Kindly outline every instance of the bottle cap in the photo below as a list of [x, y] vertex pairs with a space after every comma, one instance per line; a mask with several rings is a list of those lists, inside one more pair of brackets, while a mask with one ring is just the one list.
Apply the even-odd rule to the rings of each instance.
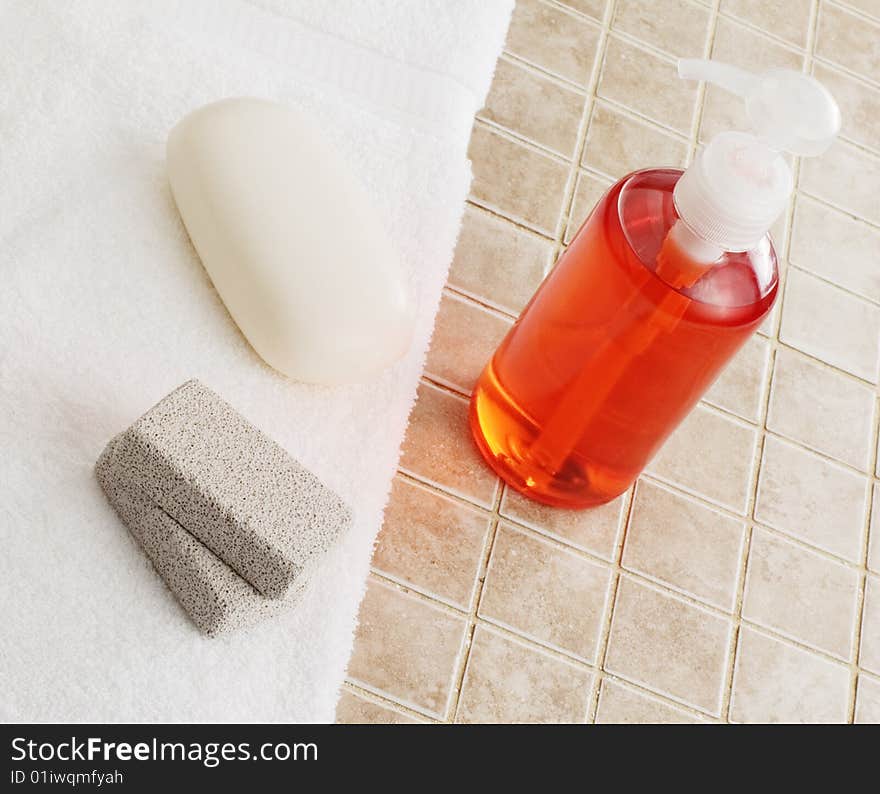
[[678, 75], [685, 79], [707, 80], [744, 99], [753, 132], [722, 132], [715, 136], [681, 177], [674, 191], [675, 205], [680, 217], [700, 237], [726, 251], [747, 251], [759, 242], [785, 208], [793, 187], [791, 172], [781, 152], [804, 156], [817, 156], [828, 149], [840, 129], [840, 112], [831, 94], [814, 78], [793, 70], [773, 69], [757, 75], [730, 65], [702, 59], [681, 59], [678, 64]]

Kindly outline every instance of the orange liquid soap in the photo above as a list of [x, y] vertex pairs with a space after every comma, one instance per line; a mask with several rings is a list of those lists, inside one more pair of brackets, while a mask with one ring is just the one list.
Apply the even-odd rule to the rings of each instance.
[[713, 262], [695, 260], [673, 203], [673, 190], [682, 172], [677, 169], [652, 169], [633, 173], [616, 183], [602, 198], [498, 348], [477, 382], [470, 405], [470, 424], [475, 441], [489, 465], [513, 488], [542, 503], [579, 509], [608, 502], [626, 490], [766, 316], [776, 299], [778, 280], [776, 255], [768, 235], [749, 252], [723, 253]]

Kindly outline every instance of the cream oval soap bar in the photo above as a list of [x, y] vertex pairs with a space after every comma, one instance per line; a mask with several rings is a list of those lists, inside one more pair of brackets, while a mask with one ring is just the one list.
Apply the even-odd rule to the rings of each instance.
[[318, 383], [339, 383], [368, 379], [399, 358], [410, 345], [414, 310], [409, 300], [400, 261], [369, 198], [317, 127], [292, 109], [272, 101], [250, 98], [225, 99], [196, 110], [174, 126], [167, 141], [167, 169], [173, 196], [193, 244], [229, 312], [257, 353], [271, 366], [293, 379]]

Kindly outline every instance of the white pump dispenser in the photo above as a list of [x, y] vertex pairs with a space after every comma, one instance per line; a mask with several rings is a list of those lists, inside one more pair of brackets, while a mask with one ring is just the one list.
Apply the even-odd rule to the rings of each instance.
[[804, 156], [816, 156], [828, 149], [840, 129], [840, 112], [831, 94], [814, 78], [790, 69], [773, 69], [757, 75], [730, 65], [702, 59], [681, 59], [678, 63], [679, 78], [711, 82], [742, 98], [754, 133], [727, 131], [715, 136], [681, 177], [674, 190], [675, 208], [688, 230], [679, 230], [683, 237], [696, 237], [684, 243], [700, 261], [712, 261], [724, 252], [748, 251], [758, 244], [785, 208], [793, 187], [791, 172], [781, 152]]

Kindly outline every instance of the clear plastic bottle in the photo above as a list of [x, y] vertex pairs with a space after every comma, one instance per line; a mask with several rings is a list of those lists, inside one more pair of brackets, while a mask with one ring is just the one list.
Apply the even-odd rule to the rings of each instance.
[[565, 507], [587, 507], [609, 501], [626, 490], [772, 308], [778, 288], [776, 253], [767, 231], [788, 201], [792, 179], [779, 149], [814, 155], [827, 148], [839, 128], [839, 114], [832, 98], [816, 81], [799, 73], [776, 70], [759, 78], [710, 61], [683, 61], [681, 74], [712, 79], [745, 97], [761, 136], [731, 132], [718, 135], [688, 170], [651, 169], [630, 174], [609, 188], [498, 348], [479, 379], [471, 401], [470, 423], [477, 445], [493, 469], [515, 489], [539, 501]]

